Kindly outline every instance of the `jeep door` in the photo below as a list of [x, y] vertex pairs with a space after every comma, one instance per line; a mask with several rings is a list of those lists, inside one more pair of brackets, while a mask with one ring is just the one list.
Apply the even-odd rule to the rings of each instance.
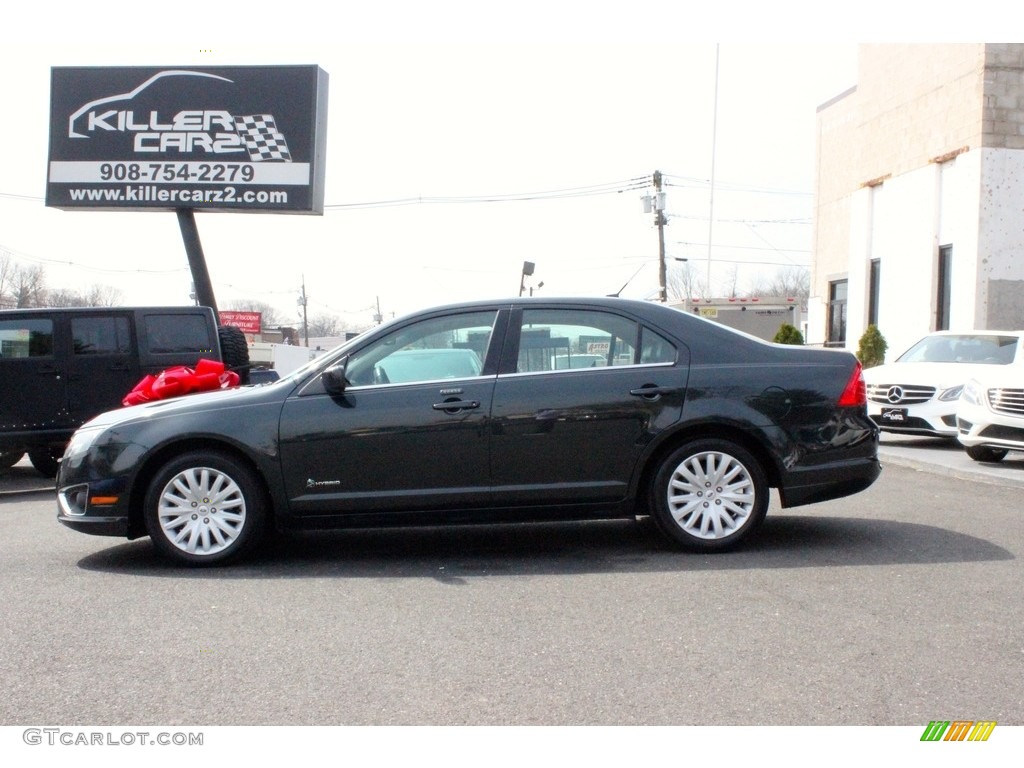
[[66, 430], [70, 424], [68, 412], [64, 372], [59, 364], [56, 352], [58, 345], [57, 324], [51, 316], [22, 315], [0, 319], [0, 421], [0, 434], [7, 438], [19, 435], [35, 438], [42, 432]]
[[122, 400], [141, 379], [132, 333], [130, 313], [113, 311], [108, 313], [71, 314], [69, 320], [71, 347], [68, 358], [68, 399], [71, 418], [78, 425], [105, 411], [121, 407]]

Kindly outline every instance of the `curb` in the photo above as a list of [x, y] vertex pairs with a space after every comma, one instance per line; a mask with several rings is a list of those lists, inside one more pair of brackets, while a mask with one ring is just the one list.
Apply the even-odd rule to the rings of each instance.
[[[909, 455], [903, 450], [887, 449], [884, 445], [879, 448], [878, 455], [884, 469], [888, 465], [900, 466], [920, 471], [933, 473], [968, 481], [1008, 487], [1017, 487], [1024, 488], [1024, 465], [1019, 460], [1011, 465], [977, 463], [963, 454], [924, 458]], [[909, 449], [919, 454], [928, 449]]]

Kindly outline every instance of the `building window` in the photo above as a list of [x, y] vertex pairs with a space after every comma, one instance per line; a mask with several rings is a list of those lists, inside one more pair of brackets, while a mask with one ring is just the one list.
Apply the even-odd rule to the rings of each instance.
[[881, 266], [880, 259], [874, 259], [870, 261], [869, 284], [868, 309], [868, 324], [878, 327], [879, 304], [880, 294], [880, 272]]
[[936, 311], [936, 323], [935, 330], [948, 330], [950, 326], [951, 294], [952, 248], [951, 244], [939, 247]]
[[829, 282], [828, 330], [827, 345], [832, 346], [844, 346], [846, 339], [848, 281], [844, 280]]

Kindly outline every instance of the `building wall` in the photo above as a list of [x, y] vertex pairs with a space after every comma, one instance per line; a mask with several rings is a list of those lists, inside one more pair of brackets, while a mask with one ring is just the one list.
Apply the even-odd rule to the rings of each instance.
[[986, 149], [981, 152], [982, 183], [976, 207], [979, 233], [976, 256], [977, 327], [1004, 329], [1024, 329], [1024, 151], [1013, 149]]
[[870, 261], [881, 259], [881, 287], [878, 326], [889, 343], [890, 359], [936, 326], [939, 247], [952, 246], [952, 297], [948, 327], [955, 329], [1024, 327], [1024, 138], [1024, 44], [932, 44], [926, 45], [861, 45], [859, 52], [858, 85], [818, 109], [818, 160], [812, 288], [807, 336], [810, 343], [825, 342], [829, 282], [846, 277], [849, 290], [846, 347], [853, 350], [867, 325]]

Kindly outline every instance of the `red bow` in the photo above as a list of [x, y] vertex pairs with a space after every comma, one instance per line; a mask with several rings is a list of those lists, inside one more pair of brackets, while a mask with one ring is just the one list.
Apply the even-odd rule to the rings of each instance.
[[122, 401], [123, 406], [128, 406], [156, 400], [171, 398], [194, 392], [229, 388], [238, 386], [240, 382], [238, 374], [232, 371], [227, 371], [223, 363], [214, 360], [200, 359], [193, 370], [183, 365], [165, 370], [156, 376], [146, 375]]

